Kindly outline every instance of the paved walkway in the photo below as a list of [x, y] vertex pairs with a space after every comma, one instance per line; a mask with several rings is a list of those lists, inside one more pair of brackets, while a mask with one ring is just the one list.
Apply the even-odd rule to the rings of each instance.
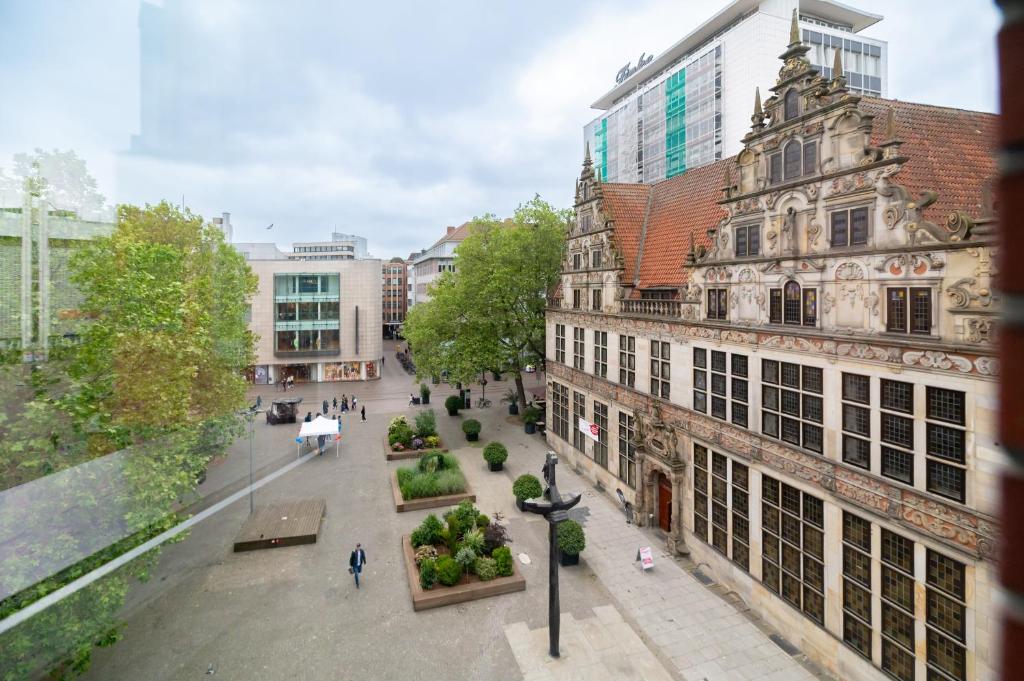
[[[609, 496], [596, 490], [564, 461], [558, 467], [559, 486], [564, 492], [579, 491], [585, 495], [578, 509], [571, 512], [585, 527], [587, 540], [583, 561], [613, 597], [625, 617], [633, 622], [645, 639], [679, 676], [687, 681], [744, 681], [748, 679], [764, 679], [772, 681], [814, 679], [815, 675], [771, 640], [758, 626], [732, 605], [700, 582], [666, 553], [663, 542], [651, 532], [626, 524], [624, 514]], [[542, 467], [546, 446], [541, 436], [524, 434], [521, 428], [510, 428], [503, 423], [501, 438], [518, 442], [510, 459], [512, 476], [527, 472], [537, 473]], [[652, 546], [655, 554], [655, 568], [645, 574], [635, 560], [639, 546]], [[484, 421], [486, 434], [489, 421], [509, 421], [493, 412], [482, 418], [479, 409], [474, 416]]]

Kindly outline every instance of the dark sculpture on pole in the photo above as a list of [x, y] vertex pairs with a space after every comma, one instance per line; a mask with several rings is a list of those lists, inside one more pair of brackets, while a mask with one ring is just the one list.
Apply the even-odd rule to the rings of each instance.
[[559, 492], [556, 483], [555, 467], [559, 460], [554, 452], [548, 451], [543, 469], [544, 478], [548, 486], [542, 497], [524, 501], [523, 506], [526, 511], [543, 515], [549, 523], [549, 652], [552, 657], [559, 657], [559, 633], [560, 617], [558, 571], [558, 549], [556, 537], [557, 524], [569, 518], [567, 510], [578, 504], [582, 497], [579, 493], [563, 499]]

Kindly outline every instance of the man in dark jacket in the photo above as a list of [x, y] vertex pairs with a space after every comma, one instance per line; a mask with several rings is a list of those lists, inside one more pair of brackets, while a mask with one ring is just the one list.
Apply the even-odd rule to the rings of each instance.
[[322, 414], [327, 415], [329, 412], [329, 403], [327, 399], [325, 398], [322, 402]]
[[357, 589], [360, 588], [360, 582], [359, 580], [362, 569], [366, 562], [366, 557], [365, 553], [362, 549], [360, 543], [356, 543], [356, 549], [352, 551], [350, 555], [350, 571], [354, 576], [355, 582]]

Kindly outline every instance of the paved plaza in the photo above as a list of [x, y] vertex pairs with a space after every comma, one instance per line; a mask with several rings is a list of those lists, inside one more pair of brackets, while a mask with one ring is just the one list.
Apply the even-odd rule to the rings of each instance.
[[[248, 501], [240, 501], [198, 525], [183, 542], [166, 547], [151, 579], [130, 593], [124, 639], [114, 647], [96, 651], [88, 679], [291, 679], [491, 679], [496, 680], [625, 679], [706, 681], [815, 678], [801, 655], [791, 656], [769, 638], [770, 633], [692, 575], [687, 566], [664, 554], [658, 534], [626, 524], [620, 509], [565, 466], [559, 467], [560, 488], [583, 492], [583, 502], [572, 512], [588, 533], [580, 567], [561, 569], [562, 659], [547, 657], [547, 527], [542, 519], [516, 511], [510, 483], [523, 472], [539, 473], [546, 448], [540, 435], [528, 435], [497, 399], [513, 382], [489, 383], [487, 392], [496, 406], [449, 418], [441, 405], [452, 388], [437, 385], [431, 399], [442, 437], [458, 456], [483, 513], [503, 515], [513, 538], [513, 553], [531, 557], [520, 568], [527, 581], [527, 591], [418, 613], [412, 611], [399, 537], [414, 528], [429, 511], [397, 514], [392, 504], [388, 473], [402, 464], [384, 459], [384, 434], [390, 417], [424, 408], [407, 405], [415, 384], [393, 359], [393, 345], [387, 344], [388, 357], [380, 382], [299, 385], [288, 394], [302, 396], [315, 415], [322, 399], [354, 393], [367, 409], [367, 423], [350, 413], [344, 416], [340, 457], [331, 449], [256, 491], [256, 505], [318, 496], [327, 499], [327, 512], [317, 544], [235, 554], [230, 545], [248, 514]], [[294, 425], [269, 426], [260, 418], [254, 424], [253, 453], [256, 478], [296, 458]], [[200, 491], [205, 506], [248, 483], [249, 441], [246, 435], [234, 445], [225, 460], [212, 467]], [[503, 472], [489, 473], [481, 455], [482, 444], [496, 438], [511, 451]], [[362, 590], [356, 590], [347, 569], [348, 554], [358, 540], [368, 552]], [[644, 575], [633, 558], [639, 545], [655, 546], [656, 568]], [[459, 424], [471, 416], [483, 421], [481, 443], [466, 443]], [[278, 393], [268, 386], [260, 389], [265, 404]], [[543, 377], [529, 375], [526, 387], [542, 386]]]

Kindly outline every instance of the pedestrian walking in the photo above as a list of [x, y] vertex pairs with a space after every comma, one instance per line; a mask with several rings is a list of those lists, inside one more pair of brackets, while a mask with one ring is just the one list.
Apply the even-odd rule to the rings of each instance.
[[352, 551], [350, 557], [350, 565], [349, 572], [354, 575], [355, 583], [357, 589], [360, 588], [360, 575], [363, 567], [366, 563], [366, 555], [360, 543], [356, 543], [356, 549]]
[[351, 405], [353, 410], [355, 410], [357, 406], [357, 399], [353, 394], [352, 398], [352, 402]]
[[361, 421], [365, 423], [366, 422], [366, 418], [365, 405], [361, 408]]
[[324, 450], [327, 436], [323, 434], [317, 436], [318, 452], [322, 457]]
[[322, 402], [322, 413], [326, 415], [327, 414], [329, 413], [329, 403], [327, 399], [325, 398]]
[[411, 393], [410, 392], [409, 399], [409, 406], [414, 405], [414, 395]]
[[334, 396], [332, 406], [335, 411], [338, 409], [338, 400], [336, 396]]

